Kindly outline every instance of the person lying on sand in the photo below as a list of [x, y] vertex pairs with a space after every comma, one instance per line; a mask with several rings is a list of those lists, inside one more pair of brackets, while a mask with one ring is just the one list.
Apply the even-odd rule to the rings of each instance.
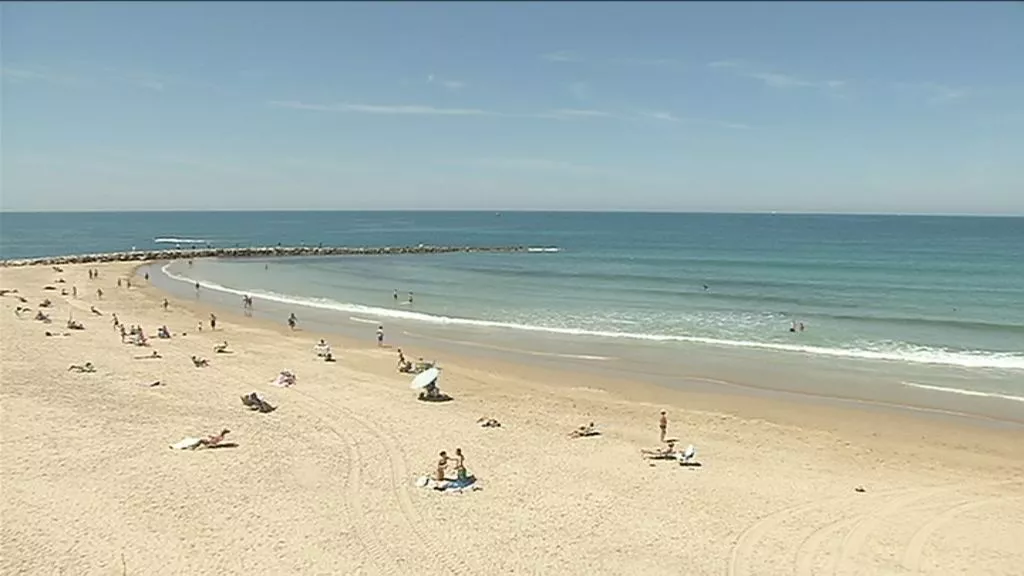
[[48, 299], [44, 299], [39, 305], [39, 307], [43, 308], [47, 308], [52, 306], [52, 302]]
[[187, 449], [191, 450], [203, 448], [215, 447], [222, 444], [226, 436], [230, 431], [224, 428], [218, 435], [214, 435], [203, 438], [198, 438], [188, 437], [171, 446], [172, 449]]
[[[95, 315], [101, 316], [104, 314], [98, 310], [93, 306], [91, 306], [90, 309], [91, 313]], [[116, 323], [116, 319], [115, 317], [115, 321]]]
[[73, 330], [83, 330], [85, 329], [83, 324], [77, 321], [69, 319], [67, 323], [67, 328]]
[[191, 358], [193, 365], [198, 368], [210, 366], [208, 360], [203, 358], [192, 355]]
[[225, 340], [222, 344], [218, 345], [216, 345], [213, 349], [215, 353], [229, 353], [228, 346], [228, 344]]
[[91, 373], [96, 371], [94, 367], [91, 362], [87, 362], [83, 365], [73, 365], [69, 366], [68, 371], [79, 373]]
[[70, 334], [65, 332], [66, 333], [56, 333], [48, 331], [44, 333], [46, 337], [65, 337], [70, 336]]
[[154, 350], [151, 354], [142, 356], [135, 356], [134, 359], [160, 359], [163, 357], [157, 352], [159, 351]]
[[13, 289], [0, 289], [0, 297], [5, 296], [9, 294], [17, 294], [19, 290]]
[[42, 323], [51, 323], [49, 316], [38, 310], [33, 320], [44, 322]]
[[569, 433], [570, 438], [577, 438], [601, 435], [592, 421], [588, 425], [579, 427]]
[[679, 454], [675, 447], [675, 440], [666, 440], [666, 445], [664, 448], [648, 449], [641, 449], [640, 451], [642, 456], [646, 458], [675, 458]]
[[482, 417], [477, 420], [477, 423], [482, 427], [502, 427], [499, 421], [493, 418], [486, 417]]
[[241, 396], [241, 400], [244, 405], [255, 411], [259, 411], [261, 413], [268, 413], [277, 409], [263, 399], [259, 398], [256, 392], [253, 392], [248, 395]]

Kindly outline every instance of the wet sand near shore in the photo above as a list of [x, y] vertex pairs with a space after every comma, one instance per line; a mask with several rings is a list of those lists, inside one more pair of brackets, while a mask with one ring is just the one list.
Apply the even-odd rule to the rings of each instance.
[[[165, 294], [146, 285], [117, 289], [116, 280], [131, 274], [135, 264], [104, 264], [98, 280], [89, 281], [84, 265], [0, 270], [0, 289], [17, 289], [27, 305], [6, 294], [0, 301], [2, 515], [0, 571], [5, 574], [254, 574], [559, 573], [740, 574], [1019, 573], [1024, 557], [1024, 433], [886, 413], [782, 402], [773, 399], [680, 391], [602, 376], [463, 354], [441, 357], [441, 387], [456, 399], [443, 405], [417, 402], [407, 375], [395, 373], [395, 350], [285, 326], [218, 310], [218, 330], [195, 330], [211, 311], [203, 303], [172, 298], [167, 312], [159, 306]], [[481, 490], [449, 495], [413, 486], [415, 478], [432, 472], [439, 451], [461, 447]], [[698, 467], [642, 460], [638, 449], [657, 446], [659, 410], [669, 412], [669, 435], [696, 446]], [[110, 312], [152, 334], [165, 323], [175, 336], [144, 349], [123, 345], [111, 325]], [[226, 427], [236, 447], [192, 452], [167, 448], [185, 436], [214, 434]], [[268, 415], [248, 411], [238, 397], [254, 390], [279, 408]], [[321, 336], [331, 340], [338, 362], [317, 362], [311, 348]], [[567, 432], [592, 420], [603, 430], [599, 438], [568, 439]], [[281, 390], [268, 384], [284, 368], [299, 375], [296, 387]], [[43, 298], [54, 300], [50, 326], [30, 319]], [[67, 372], [68, 365], [89, 362], [98, 368], [92, 375]], [[78, 299], [43, 290], [44, 285], [78, 288]], [[501, 428], [480, 428], [475, 422], [481, 415], [498, 419]], [[233, 354], [213, 354], [213, 345], [227, 339]], [[86, 330], [64, 330], [70, 312]], [[209, 358], [209, 368], [194, 368], [191, 354]], [[33, 312], [17, 318], [15, 306], [30, 306]], [[155, 348], [161, 359], [135, 360]], [[71, 335], [46, 338], [45, 330]], [[429, 354], [407, 348], [409, 357]]]

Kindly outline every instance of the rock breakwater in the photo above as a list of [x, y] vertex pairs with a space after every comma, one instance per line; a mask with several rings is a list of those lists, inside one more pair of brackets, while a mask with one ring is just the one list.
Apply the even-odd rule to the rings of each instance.
[[0, 267], [13, 267], [43, 265], [53, 266], [109, 262], [150, 261], [207, 258], [238, 258], [322, 256], [374, 255], [423, 254], [501, 252], [508, 253], [529, 251], [528, 247], [520, 246], [475, 247], [471, 246], [432, 246], [421, 245], [397, 247], [283, 247], [201, 248], [158, 250], [141, 250], [95, 254], [73, 255], [7, 260], [0, 260]]

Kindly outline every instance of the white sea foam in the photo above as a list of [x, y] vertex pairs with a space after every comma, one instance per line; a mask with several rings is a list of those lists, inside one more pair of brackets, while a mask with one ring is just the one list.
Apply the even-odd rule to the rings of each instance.
[[[876, 349], [850, 348], [833, 348], [821, 346], [725, 339], [694, 336], [638, 333], [563, 327], [555, 327], [434, 315], [413, 311], [383, 308], [341, 302], [324, 298], [310, 298], [259, 290], [240, 290], [200, 280], [199, 284], [207, 288], [237, 295], [249, 295], [278, 303], [309, 307], [346, 313], [428, 323], [438, 325], [454, 325], [493, 328], [587, 337], [636, 340], [655, 342], [689, 342], [725, 347], [780, 351], [819, 356], [976, 368], [1024, 371], [1024, 355], [981, 351], [958, 351], [912, 346], [889, 346]], [[167, 263], [161, 270], [170, 278], [191, 284], [197, 281], [171, 272]]]
[[561, 248], [555, 247], [528, 247], [527, 250], [528, 252], [541, 253], [545, 252], [550, 253], [561, 252]]
[[160, 238], [155, 238], [153, 243], [189, 244], [207, 244], [209, 241], [202, 239], [176, 238], [177, 237], [162, 237]]
[[1020, 396], [990, 392], [986, 392], [971, 390], [944, 387], [922, 384], [909, 381], [900, 381], [904, 385], [910, 387], [961, 395], [979, 397], [989, 397], [1020, 402], [1024, 402], [1024, 397]]

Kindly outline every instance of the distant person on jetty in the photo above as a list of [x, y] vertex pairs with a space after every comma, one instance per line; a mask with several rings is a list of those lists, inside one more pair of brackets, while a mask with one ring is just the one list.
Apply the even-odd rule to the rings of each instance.
[[379, 347], [383, 346], [384, 338], [384, 330], [382, 325], [378, 327], [376, 333], [377, 343]]
[[297, 321], [297, 317], [293, 312], [289, 317], [287, 322], [290, 329], [293, 330], [296, 328]]
[[668, 421], [667, 418], [667, 412], [663, 410], [661, 413], [659, 422], [660, 434], [660, 441], [664, 442], [666, 437]]

